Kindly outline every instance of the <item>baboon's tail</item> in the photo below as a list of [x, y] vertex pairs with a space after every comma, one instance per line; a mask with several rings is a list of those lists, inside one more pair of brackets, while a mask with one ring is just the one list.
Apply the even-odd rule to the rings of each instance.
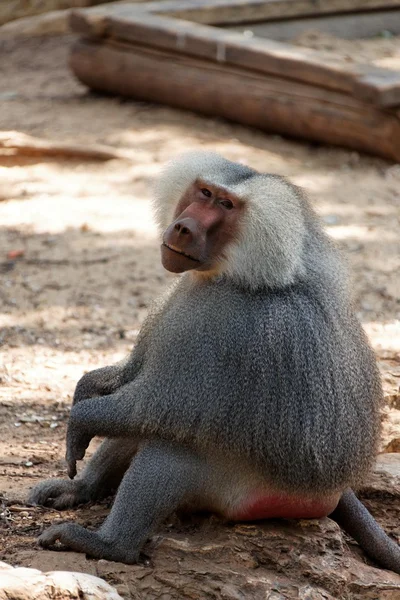
[[374, 560], [382, 567], [393, 571], [400, 574], [400, 547], [388, 536], [351, 489], [347, 489], [343, 494], [336, 509], [331, 513], [330, 517], [338, 523], [343, 529], [357, 541], [366, 554]]

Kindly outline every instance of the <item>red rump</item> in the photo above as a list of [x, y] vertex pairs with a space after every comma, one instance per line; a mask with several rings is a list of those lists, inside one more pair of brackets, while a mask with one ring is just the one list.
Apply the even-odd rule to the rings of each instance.
[[330, 514], [337, 506], [340, 496], [336, 494], [321, 498], [305, 498], [282, 494], [268, 495], [257, 493], [251, 495], [234, 511], [229, 516], [235, 520], [257, 520], [269, 518], [283, 518], [294, 519], [321, 518]]

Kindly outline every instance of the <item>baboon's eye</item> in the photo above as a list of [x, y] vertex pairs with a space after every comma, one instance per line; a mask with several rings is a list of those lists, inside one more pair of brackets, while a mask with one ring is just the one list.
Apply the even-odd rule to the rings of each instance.
[[234, 208], [234, 206], [231, 200], [227, 199], [223, 199], [225, 200], [221, 200], [220, 204], [224, 206], [227, 210], [230, 210]]
[[211, 191], [206, 188], [202, 188], [201, 191], [203, 195], [207, 197], [211, 197], [212, 195]]

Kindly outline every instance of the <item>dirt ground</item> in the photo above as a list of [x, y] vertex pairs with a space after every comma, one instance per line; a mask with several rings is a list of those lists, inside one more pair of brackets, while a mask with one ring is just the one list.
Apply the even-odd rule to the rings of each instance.
[[333, 53], [344, 62], [349, 63], [360, 62], [385, 68], [397, 70], [400, 68], [400, 60], [399, 37], [393, 37], [389, 32], [384, 32], [379, 36], [367, 39], [356, 39], [350, 40], [338, 38], [330, 34], [321, 32], [316, 30], [308, 30], [295, 38], [291, 43], [324, 52]]
[[[151, 213], [151, 185], [164, 162], [176, 153], [191, 148], [211, 149], [259, 169], [286, 175], [307, 189], [328, 229], [346, 253], [354, 275], [354, 295], [358, 313], [378, 355], [386, 396], [382, 448], [400, 452], [400, 166], [353, 152], [290, 141], [236, 125], [154, 105], [92, 95], [72, 77], [66, 66], [71, 37], [2, 42], [0, 49], [0, 130], [14, 130], [50, 139], [86, 144], [101, 143], [133, 151], [133, 160], [112, 160], [105, 163], [18, 157], [11, 152], [0, 153], [0, 499], [4, 500], [0, 513], [0, 559], [14, 564], [23, 563], [24, 552], [33, 551], [38, 533], [52, 521], [68, 518], [96, 526], [104, 517], [108, 504], [59, 513], [55, 510], [25, 507], [27, 489], [44, 478], [64, 475], [64, 440], [69, 408], [75, 384], [85, 371], [117, 361], [130, 351], [151, 300], [161, 292], [170, 278], [160, 266], [157, 236]], [[94, 571], [84, 556], [77, 555], [75, 569]], [[57, 552], [53, 563], [46, 552], [46, 570], [61, 565]], [[384, 40], [392, 54], [398, 40]], [[9, 258], [12, 251], [23, 251], [19, 258]]]

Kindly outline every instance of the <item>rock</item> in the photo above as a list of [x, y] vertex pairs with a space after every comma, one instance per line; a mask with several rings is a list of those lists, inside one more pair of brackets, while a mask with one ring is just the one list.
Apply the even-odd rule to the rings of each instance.
[[[359, 494], [362, 499], [388, 499], [396, 499], [395, 508], [400, 511], [400, 453], [383, 453], [378, 455], [374, 471], [359, 491]], [[377, 506], [378, 511], [381, 507]]]
[[68, 600], [122, 600], [121, 596], [108, 584], [97, 577], [84, 573], [61, 571], [53, 571], [44, 573], [38, 569], [19, 567], [14, 567], [0, 561], [0, 600], [35, 600], [39, 598], [43, 600], [63, 599]]
[[328, 214], [323, 217], [323, 220], [326, 225], [330, 225], [331, 226], [339, 224], [340, 220], [338, 216], [334, 214]]
[[394, 438], [389, 442], [385, 448], [385, 451], [391, 453], [399, 453], [400, 451], [400, 437], [395, 437], [397, 438]]
[[377, 459], [375, 471], [385, 473], [390, 476], [398, 478], [400, 484], [400, 452], [394, 452], [392, 453], [387, 453], [379, 455]]
[[375, 599], [396, 600], [400, 599], [400, 576], [367, 564], [366, 559], [348, 546], [340, 528], [331, 519], [292, 521], [269, 521], [253, 524], [238, 524], [224, 523], [215, 518], [198, 518], [164, 530], [161, 535], [155, 536], [144, 549], [151, 558], [145, 564], [131, 565], [106, 561], [89, 561], [74, 552], [55, 553], [48, 551], [25, 553], [25, 557], [19, 556], [19, 562], [34, 565], [39, 559], [41, 564], [58, 560], [65, 570], [75, 565], [80, 556], [83, 564], [94, 566], [98, 575], [112, 581], [123, 597], [143, 600], [156, 598], [201, 600], [207, 598], [230, 600], [262, 599], [337, 600], [371, 600]]

